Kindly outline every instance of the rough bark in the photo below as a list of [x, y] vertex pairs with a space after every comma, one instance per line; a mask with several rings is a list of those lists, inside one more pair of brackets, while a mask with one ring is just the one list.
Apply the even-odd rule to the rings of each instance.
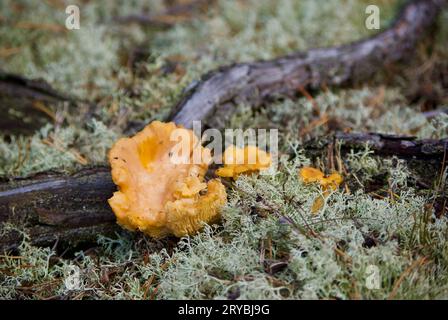
[[[189, 89], [169, 119], [190, 128], [193, 121], [205, 119], [214, 113], [231, 111], [235, 103], [245, 101], [255, 106], [272, 97], [279, 95], [295, 95], [298, 88], [317, 89], [323, 85], [345, 85], [361, 81], [382, 69], [385, 65], [405, 58], [412, 50], [434, 21], [444, 0], [415, 0], [409, 2], [391, 28], [371, 38], [343, 46], [312, 50], [269, 61], [240, 64], [219, 69], [207, 75], [197, 84]], [[108, 167], [83, 170], [73, 175], [40, 175], [26, 179], [14, 180], [0, 184], [0, 223], [7, 222], [26, 227], [34, 244], [41, 245], [50, 244], [56, 238], [63, 242], [95, 241], [99, 234], [111, 232], [115, 227], [115, 219], [106, 201], [115, 188], [111, 180]], [[420, 142], [415, 140], [394, 138], [378, 135], [364, 137], [358, 136], [348, 136], [340, 134], [338, 138], [356, 146], [371, 140], [379, 152], [385, 151], [399, 155], [402, 150], [407, 156], [423, 154], [427, 157], [429, 145], [432, 153], [441, 154], [440, 142]], [[16, 234], [8, 234], [0, 238], [0, 249], [14, 247], [18, 243], [20, 236]], [[444, 153], [447, 145], [443, 141]]]
[[[25, 227], [31, 238], [32, 242], [37, 245], [47, 245], [59, 240], [71, 245], [85, 241], [90, 241], [99, 234], [107, 235], [116, 230], [115, 217], [106, 200], [111, 197], [116, 188], [110, 177], [110, 167], [96, 167], [82, 170], [72, 175], [53, 173], [40, 174], [24, 179], [18, 179], [0, 184], [0, 223], [5, 222], [21, 227]], [[21, 236], [18, 232], [8, 232], [0, 238], [0, 248], [7, 249], [15, 247], [20, 242]]]
[[311, 154], [321, 154], [327, 145], [331, 145], [335, 146], [338, 141], [341, 145], [341, 152], [344, 153], [354, 150], [362, 150], [368, 145], [370, 150], [376, 154], [382, 156], [396, 156], [403, 159], [427, 160], [443, 162], [448, 161], [447, 157], [448, 147], [448, 139], [418, 139], [412, 136], [404, 136], [375, 133], [352, 133], [336, 132], [333, 136], [314, 139], [305, 144], [304, 148]]
[[408, 3], [403, 9], [393, 25], [388, 29], [373, 37], [346, 45], [336, 47], [312, 49], [306, 52], [300, 52], [281, 58], [273, 60], [238, 64], [222, 68], [207, 75], [203, 79], [190, 89], [174, 110], [171, 119], [177, 123], [181, 123], [191, 129], [193, 121], [206, 119], [219, 109], [219, 106], [225, 106], [230, 112], [235, 104], [242, 102], [255, 106], [272, 97], [280, 95], [292, 96], [296, 94], [301, 87], [309, 90], [318, 89], [323, 85], [332, 86], [339, 86], [348, 85], [368, 79], [388, 65], [409, 57], [418, 41], [423, 37], [435, 20], [446, 0], [416, 0]]
[[418, 140], [414, 137], [381, 134], [375, 133], [336, 133], [334, 139], [341, 142], [344, 149], [358, 149], [363, 148], [367, 144], [371, 150], [380, 155], [395, 155], [404, 158], [412, 158], [424, 160], [428, 159], [435, 160], [446, 161], [446, 154], [448, 150], [448, 139], [426, 139]]

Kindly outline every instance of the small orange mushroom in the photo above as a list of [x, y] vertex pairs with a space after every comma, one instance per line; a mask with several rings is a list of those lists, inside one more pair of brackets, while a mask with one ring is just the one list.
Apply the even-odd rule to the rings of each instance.
[[216, 170], [216, 174], [221, 177], [231, 177], [235, 180], [241, 173], [250, 173], [268, 169], [271, 165], [271, 158], [270, 154], [253, 146], [248, 146], [241, 148], [232, 145], [225, 150], [223, 157], [224, 166]]
[[305, 167], [300, 169], [300, 175], [302, 179], [305, 183], [312, 183], [317, 182], [321, 185], [324, 190], [331, 189], [336, 190], [343, 181], [342, 177], [339, 173], [335, 172], [327, 176], [325, 176], [323, 172], [318, 169], [310, 167]]
[[[139, 230], [153, 237], [158, 238], [172, 234], [179, 237], [193, 234], [202, 228], [203, 223], [212, 223], [218, 219], [220, 209], [226, 202], [226, 192], [224, 186], [217, 178], [206, 183], [204, 177], [211, 159], [210, 150], [202, 147], [193, 131], [178, 127], [173, 123], [165, 123], [154, 121], [133, 137], [119, 139], [109, 152], [109, 159], [112, 169], [112, 179], [119, 189], [108, 201], [116, 216], [118, 224], [129, 230]], [[190, 138], [183, 142], [190, 151], [184, 155], [184, 161], [173, 161], [178, 155], [173, 153], [174, 148], [179, 142], [171, 139], [172, 134], [176, 129], [184, 137]], [[193, 153], [199, 153], [201, 157], [199, 164], [194, 164]]]
[[305, 167], [300, 169], [300, 175], [303, 181], [306, 183], [320, 182], [323, 178], [324, 180], [324, 173], [318, 169], [310, 167]]
[[343, 181], [342, 176], [338, 173], [335, 172], [327, 176], [325, 176], [323, 172], [318, 169], [310, 167], [305, 167], [300, 169], [299, 173], [302, 179], [306, 183], [319, 183], [324, 191], [323, 196], [319, 195], [314, 201], [311, 210], [314, 215], [323, 207], [325, 199], [330, 194], [329, 189], [336, 190]]

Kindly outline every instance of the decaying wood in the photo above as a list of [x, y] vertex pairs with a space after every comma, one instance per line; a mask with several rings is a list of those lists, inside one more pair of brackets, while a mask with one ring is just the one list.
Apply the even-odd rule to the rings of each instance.
[[204, 120], [218, 110], [215, 119], [223, 116], [220, 106], [225, 106], [231, 113], [233, 105], [243, 102], [249, 105], [255, 106], [272, 97], [280, 95], [295, 96], [301, 87], [309, 90], [318, 89], [323, 85], [332, 86], [339, 86], [348, 85], [368, 79], [386, 66], [409, 57], [417, 42], [423, 37], [435, 20], [446, 0], [416, 0], [408, 3], [404, 8], [395, 23], [387, 30], [373, 37], [343, 46], [310, 50], [306, 52], [299, 52], [279, 59], [250, 63], [244, 63], [222, 68], [207, 75], [196, 85], [191, 88], [175, 109], [172, 115], [172, 120], [191, 128], [193, 120]]
[[311, 153], [321, 153], [324, 148], [330, 144], [335, 146], [337, 142], [340, 143], [342, 154], [353, 150], [361, 150], [367, 147], [377, 155], [386, 156], [396, 156], [403, 159], [432, 160], [440, 162], [448, 162], [448, 139], [418, 139], [412, 136], [404, 136], [374, 133], [350, 133], [338, 132], [330, 137], [315, 139], [309, 142], [304, 146], [307, 151]]
[[2, 116], [0, 118], [0, 128], [3, 133], [31, 133], [40, 128], [46, 123], [54, 121], [54, 107], [73, 102], [73, 99], [58, 92], [43, 80], [31, 80], [18, 75], [2, 72], [0, 69], [0, 112]]
[[[26, 179], [18, 179], [0, 184], [0, 222], [6, 222], [18, 226], [25, 227], [31, 238], [33, 243], [37, 245], [47, 245], [59, 240], [71, 245], [85, 241], [90, 241], [99, 234], [108, 235], [118, 230], [115, 221], [115, 217], [106, 200], [111, 197], [116, 188], [111, 179], [110, 168], [106, 167], [96, 167], [82, 170], [72, 175], [52, 173], [39, 174]], [[0, 238], [0, 248], [6, 249], [15, 247], [20, 241], [21, 235], [15, 231], [7, 233]]]
[[428, 159], [442, 161], [447, 161], [448, 143], [448, 139], [424, 139], [418, 140], [414, 137], [381, 134], [375, 133], [336, 133], [334, 137], [335, 140], [340, 141], [345, 149], [359, 149], [368, 145], [369, 149], [380, 155], [394, 155], [403, 158]]
[[[434, 22], [444, 0], [412, 0], [405, 6], [395, 23], [387, 30], [371, 38], [343, 46], [312, 50], [269, 61], [240, 64], [222, 68], [207, 75], [199, 82], [190, 88], [169, 119], [190, 128], [194, 120], [203, 120], [212, 116], [216, 119], [232, 110], [234, 105], [243, 101], [255, 106], [277, 95], [295, 95], [299, 88], [318, 89], [323, 85], [341, 86], [358, 82], [368, 78], [388, 64], [404, 59], [408, 55]], [[107, 167], [83, 170], [73, 175], [44, 174], [29, 178], [0, 183], [0, 223], [7, 222], [26, 227], [36, 245], [48, 245], [57, 238], [60, 242], [71, 243], [96, 240], [98, 235], [110, 232], [115, 229], [114, 216], [107, 204], [107, 200], [115, 189]], [[408, 156], [424, 154], [439, 154], [442, 143], [445, 151], [445, 142], [421, 142], [414, 140], [387, 137], [383, 135], [355, 136], [339, 134], [337, 138], [355, 147], [370, 141], [377, 150], [396, 154], [402, 151]], [[18, 244], [20, 235], [12, 233], [0, 238], [0, 249], [11, 248]]]

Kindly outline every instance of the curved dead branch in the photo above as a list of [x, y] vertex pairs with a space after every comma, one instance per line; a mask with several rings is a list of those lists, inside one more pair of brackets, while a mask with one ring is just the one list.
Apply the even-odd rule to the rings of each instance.
[[0, 111], [2, 115], [0, 118], [0, 127], [3, 133], [31, 133], [50, 121], [54, 121], [54, 113], [51, 106], [57, 105], [61, 105], [65, 102], [70, 102], [72, 99], [63, 95], [56, 91], [47, 83], [43, 80], [30, 80], [21, 76], [3, 72], [0, 69]]
[[[243, 101], [255, 106], [277, 95], [295, 95], [299, 89], [318, 89], [323, 85], [341, 86], [362, 81], [391, 63], [404, 59], [411, 53], [418, 40], [422, 38], [435, 20], [445, 0], [412, 0], [404, 7], [395, 23], [387, 30], [373, 37], [347, 45], [320, 49], [313, 49], [306, 52], [294, 54], [274, 60], [240, 64], [222, 68], [207, 75], [201, 81], [188, 91], [175, 109], [170, 119], [189, 128], [194, 120], [203, 120], [212, 115], [233, 110], [233, 106]], [[0, 223], [7, 222], [26, 227], [35, 245], [47, 245], [57, 239], [66, 243], [91, 241], [95, 241], [99, 234], [111, 232], [115, 227], [115, 218], [107, 203], [115, 188], [111, 180], [108, 168], [103, 167], [83, 170], [73, 175], [55, 175], [43, 174], [29, 178], [0, 183]], [[406, 155], [416, 155], [427, 150], [426, 146], [430, 146], [439, 154], [446, 151], [446, 143], [440, 150], [440, 142], [431, 143], [405, 139], [392, 139], [381, 136], [347, 136], [339, 135], [338, 138], [356, 145], [370, 140], [379, 152], [386, 150], [399, 156], [401, 151], [405, 150]], [[20, 238], [18, 234], [8, 233], [0, 239], [0, 250], [16, 246]], [[401, 149], [396, 146], [408, 145], [412, 143], [418, 147]]]
[[57, 123], [57, 112], [66, 108], [77, 108], [78, 114], [81, 108], [86, 118], [89, 116], [94, 107], [92, 103], [85, 101], [78, 100], [74, 97], [61, 93], [54, 89], [44, 79], [29, 79], [22, 76], [5, 72], [0, 69], [0, 115], [0, 129], [3, 134], [34, 134], [36, 130], [43, 127], [46, 123]]
[[233, 105], [243, 102], [253, 106], [258, 105], [270, 98], [280, 95], [293, 96], [301, 89], [319, 89], [322, 85], [333, 86], [340, 86], [353, 84], [368, 79], [386, 66], [409, 57], [419, 40], [423, 37], [435, 20], [446, 0], [415, 0], [408, 3], [403, 9], [393, 25], [385, 31], [373, 37], [346, 45], [336, 47], [312, 49], [305, 52], [299, 52], [279, 59], [249, 63], [244, 63], [222, 68], [207, 75], [196, 85], [190, 89], [174, 110], [170, 119], [191, 129], [193, 121], [206, 119], [222, 106], [231, 110]]

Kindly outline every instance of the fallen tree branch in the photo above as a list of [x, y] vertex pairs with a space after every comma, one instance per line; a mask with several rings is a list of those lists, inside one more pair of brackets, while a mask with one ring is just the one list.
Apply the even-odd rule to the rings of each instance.
[[335, 134], [325, 138], [314, 139], [306, 143], [303, 147], [311, 154], [319, 154], [330, 144], [335, 145], [338, 141], [341, 145], [341, 150], [343, 154], [352, 150], [361, 150], [367, 147], [377, 155], [384, 156], [396, 156], [403, 159], [432, 160], [440, 162], [444, 162], [448, 161], [448, 139], [418, 139], [412, 136], [404, 136], [375, 133], [350, 133], [336, 132]]
[[446, 157], [448, 150], [448, 139], [426, 139], [418, 140], [414, 137], [381, 134], [375, 133], [336, 133], [334, 139], [341, 142], [344, 149], [359, 149], [368, 145], [370, 149], [379, 155], [393, 155], [401, 158], [418, 159], [424, 160], [427, 159], [439, 161], [447, 160]]
[[51, 98], [59, 100], [72, 100], [72, 98], [66, 96], [58, 92], [51, 87], [48, 83], [41, 79], [35, 80], [31, 80], [21, 76], [5, 72], [0, 70], [0, 80], [1, 90], [2, 94], [6, 92], [12, 94], [23, 95], [22, 89], [23, 91], [28, 93], [25, 95], [32, 97], [36, 99], [40, 99], [45, 98], [49, 99]]
[[78, 117], [80, 117], [81, 121], [89, 119], [93, 116], [94, 104], [87, 101], [78, 99], [73, 96], [59, 92], [52, 87], [44, 79], [29, 79], [22, 76], [5, 72], [0, 69], [0, 115], [0, 130], [2, 134], [20, 134], [24, 135], [33, 134], [47, 123], [52, 123], [57, 125], [61, 125], [62, 119], [58, 118], [58, 112], [76, 108]]
[[[107, 202], [116, 188], [111, 178], [109, 167], [97, 167], [82, 170], [72, 175], [53, 173], [40, 174], [24, 179], [18, 179], [0, 184], [0, 223], [7, 222], [16, 226], [24, 227], [31, 238], [33, 244], [40, 245], [49, 245], [58, 239], [63, 242], [72, 245], [86, 241], [91, 241], [99, 234], [107, 235], [117, 230], [114, 216]], [[20, 242], [21, 237], [20, 233], [12, 231], [0, 236], [0, 248], [7, 249], [16, 247]]]
[[[388, 65], [409, 57], [419, 40], [423, 37], [435, 20], [446, 0], [417, 0], [408, 2], [395, 22], [390, 28], [373, 37], [346, 45], [335, 47], [317, 49], [296, 53], [279, 59], [249, 63], [244, 63], [222, 68], [207, 75], [196, 85], [191, 88], [177, 106], [171, 116], [172, 120], [191, 129], [193, 121], [205, 119], [210, 116], [223, 105], [231, 112], [232, 106], [242, 102], [252, 106], [258, 105], [270, 98], [281, 95], [286, 96], [295, 96], [300, 88], [311, 90], [320, 89], [322, 85], [333, 86], [342, 86], [356, 83], [368, 79]], [[217, 116], [224, 116], [218, 112]]]
[[[190, 128], [194, 120], [203, 120], [215, 113], [215, 118], [232, 110], [233, 106], [243, 101], [255, 106], [277, 95], [295, 95], [298, 88], [317, 89], [323, 85], [333, 85], [337, 86], [355, 83], [368, 78], [388, 64], [405, 58], [434, 22], [445, 0], [413, 0], [407, 4], [392, 27], [374, 37], [343, 46], [312, 50], [269, 61], [240, 64], [220, 69], [209, 74], [187, 92], [169, 119]], [[34, 244], [46, 245], [57, 239], [69, 243], [84, 241], [95, 241], [98, 235], [115, 229], [115, 218], [107, 203], [115, 187], [112, 183], [108, 168], [85, 169], [73, 175], [41, 175], [27, 179], [14, 180], [0, 184], [0, 223], [7, 222], [26, 227]], [[10, 248], [16, 246], [20, 237], [8, 235], [0, 238], [0, 248]], [[379, 137], [370, 137], [376, 141], [373, 145], [390, 152], [396, 151], [397, 139], [391, 147], [383, 148], [379, 142], [394, 139]], [[342, 135], [338, 137], [352, 143], [364, 142], [360, 137], [350, 139]], [[407, 148], [415, 153], [418, 148]], [[422, 144], [419, 150], [426, 150]]]
[[52, 106], [60, 106], [66, 102], [74, 102], [73, 98], [64, 95], [56, 91], [47, 83], [43, 79], [31, 80], [18, 75], [7, 73], [0, 70], [0, 113], [3, 115], [0, 118], [0, 128], [3, 133], [31, 133], [42, 126], [46, 123], [54, 121], [54, 114]]

